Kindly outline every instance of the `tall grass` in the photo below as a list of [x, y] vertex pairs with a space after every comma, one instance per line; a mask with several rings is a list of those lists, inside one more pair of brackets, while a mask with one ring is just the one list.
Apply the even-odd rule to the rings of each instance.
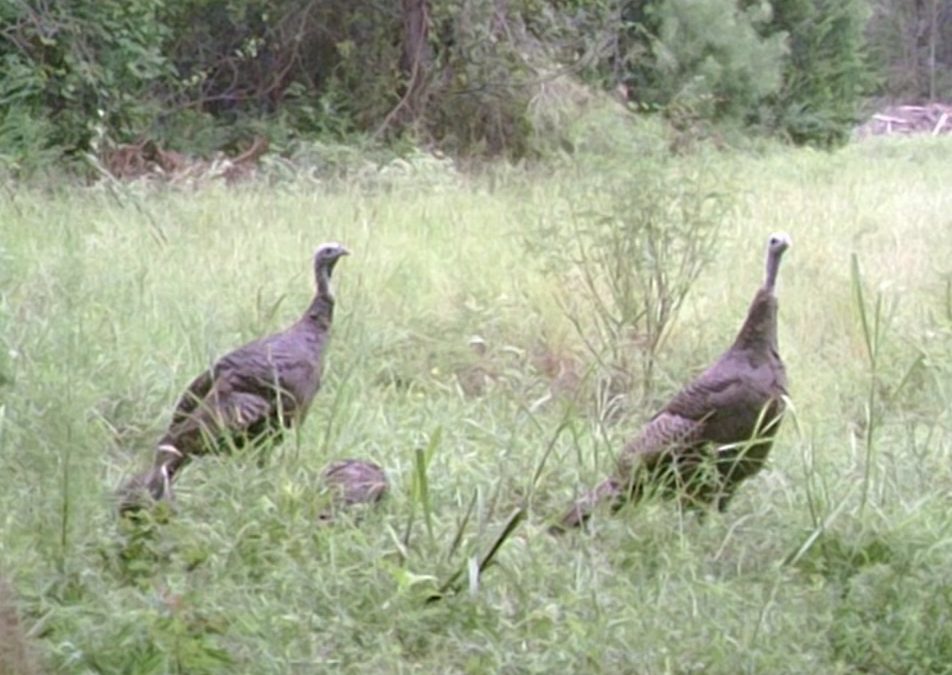
[[[835, 154], [783, 149], [703, 158], [730, 178], [738, 214], [720, 223], [717, 259], [698, 275], [657, 354], [655, 390], [660, 401], [730, 344], [762, 275], [763, 245], [770, 231], [787, 230], [795, 241], [780, 273], [780, 342], [791, 380], [792, 407], [765, 471], [741, 487], [728, 512], [699, 519], [661, 501], [593, 520], [592, 532], [554, 540], [545, 529], [576, 491], [603, 476], [615, 453], [653, 411], [648, 405], [615, 419], [595, 419], [594, 357], [558, 301], [563, 279], [539, 271], [565, 252], [524, 246], [527, 233], [541, 222], [571, 234], [570, 214], [626, 169], [633, 148], [552, 171], [503, 167], [483, 176], [463, 175], [440, 162], [404, 162], [337, 182], [298, 180], [176, 191], [102, 184], [85, 188], [16, 188], [0, 205], [0, 550], [0, 568], [11, 582], [24, 639], [55, 672], [538, 672], [946, 672], [952, 660], [952, 535], [947, 514], [952, 483], [952, 331], [948, 260], [952, 259], [952, 174], [946, 141], [930, 140], [858, 144]], [[261, 465], [251, 456], [203, 457], [181, 473], [174, 512], [131, 528], [117, 522], [113, 491], [124, 476], [145, 466], [181, 389], [218, 354], [295, 320], [312, 294], [310, 257], [317, 243], [342, 240], [354, 251], [334, 272], [338, 302], [324, 385], [304, 426]], [[384, 465], [394, 486], [387, 501], [358, 521], [317, 526], [324, 506], [319, 471], [329, 461], [353, 455]], [[876, 330], [876, 293], [884, 297], [880, 328]]]

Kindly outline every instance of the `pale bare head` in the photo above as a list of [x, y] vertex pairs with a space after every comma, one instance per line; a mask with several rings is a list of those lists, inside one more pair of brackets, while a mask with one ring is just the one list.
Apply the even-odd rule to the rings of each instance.
[[785, 232], [776, 232], [770, 235], [768, 242], [768, 251], [771, 253], [781, 254], [792, 245], [792, 240], [789, 234]]
[[316, 250], [314, 256], [314, 265], [318, 294], [331, 298], [330, 283], [331, 274], [338, 260], [343, 256], [349, 255], [349, 251], [341, 244], [337, 242], [327, 242], [319, 246]]
[[348, 249], [338, 242], [327, 242], [319, 246], [316, 250], [314, 256], [314, 260], [315, 268], [327, 267], [328, 271], [332, 270], [338, 259], [343, 256], [350, 255]]
[[780, 260], [783, 254], [792, 244], [792, 239], [787, 233], [783, 232], [772, 233], [768, 241], [767, 250], [766, 272], [764, 285], [768, 290], [773, 291], [775, 287]]

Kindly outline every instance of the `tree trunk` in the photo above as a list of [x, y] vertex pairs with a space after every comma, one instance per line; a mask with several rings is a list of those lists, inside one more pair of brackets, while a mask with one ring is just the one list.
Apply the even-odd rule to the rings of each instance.
[[378, 137], [386, 134], [395, 128], [402, 128], [413, 125], [424, 113], [428, 91], [427, 81], [433, 58], [428, 41], [429, 17], [429, 0], [401, 0], [401, 9], [403, 21], [403, 48], [400, 60], [400, 68], [405, 78], [405, 84], [399, 102], [386, 116], [375, 132], [373, 137]]
[[427, 89], [427, 78], [432, 62], [432, 51], [428, 43], [429, 11], [428, 0], [402, 0], [402, 9], [404, 29], [403, 54], [401, 61], [401, 67], [406, 78], [406, 88], [403, 98], [402, 122], [406, 124], [415, 122], [423, 112], [425, 108]]
[[928, 71], [929, 93], [929, 101], [936, 101], [936, 54], [939, 19], [939, 0], [931, 0], [929, 19], [929, 40]]

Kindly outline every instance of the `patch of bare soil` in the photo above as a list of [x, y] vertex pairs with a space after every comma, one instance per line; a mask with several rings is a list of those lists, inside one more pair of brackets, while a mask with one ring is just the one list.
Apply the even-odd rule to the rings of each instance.
[[15, 675], [32, 675], [41, 673], [32, 645], [30, 644], [15, 607], [15, 600], [13, 590], [4, 578], [0, 576], [0, 673]]
[[258, 160], [267, 152], [269, 145], [268, 139], [259, 136], [254, 138], [249, 147], [239, 154], [231, 157], [221, 153], [209, 160], [162, 148], [156, 141], [148, 140], [111, 147], [101, 152], [99, 158], [101, 169], [116, 179], [126, 181], [141, 179], [155, 179], [174, 184], [188, 183], [213, 179], [221, 179], [230, 184], [253, 177]]

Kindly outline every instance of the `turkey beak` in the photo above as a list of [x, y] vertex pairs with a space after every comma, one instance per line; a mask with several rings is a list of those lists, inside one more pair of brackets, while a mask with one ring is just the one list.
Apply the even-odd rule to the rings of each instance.
[[335, 257], [333, 259], [330, 264], [330, 267], [333, 268], [336, 264], [340, 258], [350, 255], [350, 251], [346, 248], [342, 246], [340, 246], [336, 253]]
[[325, 264], [325, 267], [328, 278], [335, 267], [340, 258], [351, 254], [349, 250], [342, 246], [338, 246], [334, 252], [333, 257], [330, 257]]
[[787, 233], [781, 232], [771, 235], [771, 247], [777, 254], [781, 254], [787, 250], [792, 244], [792, 239]]

